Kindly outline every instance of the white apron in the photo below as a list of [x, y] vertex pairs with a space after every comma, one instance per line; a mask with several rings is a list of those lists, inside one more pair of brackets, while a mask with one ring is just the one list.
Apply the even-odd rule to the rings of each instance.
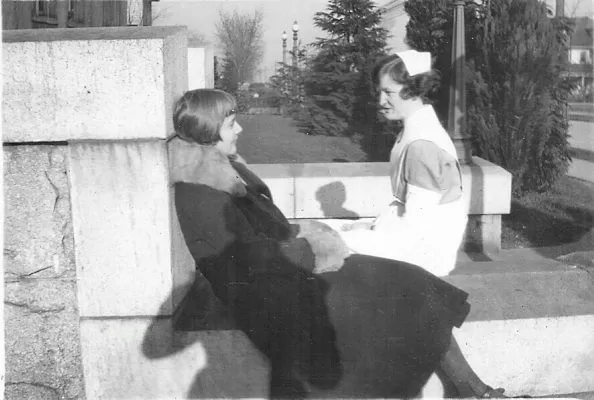
[[448, 275], [455, 267], [458, 250], [462, 240], [467, 220], [467, 212], [462, 198], [448, 204], [440, 204], [441, 194], [405, 183], [402, 177], [403, 166], [408, 145], [417, 140], [429, 140], [451, 155], [457, 160], [456, 150], [449, 136], [440, 123], [432, 107], [426, 104], [405, 121], [405, 128], [401, 136], [395, 144], [390, 156], [392, 189], [395, 200], [377, 217], [371, 229], [362, 229], [340, 232], [351, 252], [398, 260], [417, 265], [438, 276]]

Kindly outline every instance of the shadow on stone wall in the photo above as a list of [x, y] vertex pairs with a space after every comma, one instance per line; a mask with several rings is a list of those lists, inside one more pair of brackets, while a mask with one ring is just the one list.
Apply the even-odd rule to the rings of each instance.
[[320, 187], [316, 192], [316, 200], [320, 203], [320, 207], [325, 217], [332, 218], [340, 217], [341, 218], [357, 218], [360, 216], [353, 211], [347, 209], [343, 206], [346, 201], [346, 189], [344, 184], [339, 181], [335, 181]]

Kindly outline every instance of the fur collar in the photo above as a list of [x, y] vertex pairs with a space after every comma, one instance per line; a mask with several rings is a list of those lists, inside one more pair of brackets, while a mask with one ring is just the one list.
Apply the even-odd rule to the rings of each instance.
[[[170, 179], [173, 183], [181, 182], [199, 184], [205, 185], [217, 190], [223, 191], [233, 195], [242, 196], [246, 195], [246, 190], [245, 183], [233, 167], [228, 157], [214, 146], [202, 145], [185, 141], [177, 137], [175, 137], [168, 142], [168, 147]], [[245, 162], [242, 158], [238, 156], [233, 161], [240, 162]]]

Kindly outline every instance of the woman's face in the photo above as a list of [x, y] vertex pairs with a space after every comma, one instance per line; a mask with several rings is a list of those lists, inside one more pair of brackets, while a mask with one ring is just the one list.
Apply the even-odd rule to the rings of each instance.
[[215, 147], [216, 147], [226, 155], [229, 156], [235, 155], [237, 152], [237, 147], [236, 145], [239, 134], [242, 132], [242, 127], [237, 123], [235, 114], [229, 115], [231, 116], [226, 117], [222, 125], [219, 133], [221, 137], [220, 141], [216, 143]]
[[405, 100], [400, 97], [400, 92], [403, 88], [403, 85], [393, 81], [386, 73], [380, 79], [379, 85], [380, 95], [379, 104], [385, 117], [389, 120], [399, 120], [405, 117]]

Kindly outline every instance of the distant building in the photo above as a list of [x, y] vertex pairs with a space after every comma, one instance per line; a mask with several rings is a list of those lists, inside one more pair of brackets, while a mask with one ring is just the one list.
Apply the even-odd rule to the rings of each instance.
[[35, 0], [31, 1], [23, 0], [2, 0], [2, 29], [6, 30], [19, 29], [56, 28], [96, 27], [105, 26], [136, 26], [141, 25], [148, 26], [152, 25], [152, 2], [157, 0]]
[[578, 81], [583, 89], [587, 87], [593, 88], [593, 54], [594, 50], [593, 31], [593, 20], [588, 17], [572, 18], [574, 25], [574, 31], [569, 40], [569, 57], [570, 65], [569, 72], [570, 76]]
[[388, 30], [388, 35], [387, 46], [391, 52], [397, 52], [411, 49], [405, 42], [406, 32], [406, 26], [409, 20], [409, 16], [405, 11], [404, 6], [405, 0], [387, 0], [377, 6], [383, 12], [382, 23], [382, 27]]

